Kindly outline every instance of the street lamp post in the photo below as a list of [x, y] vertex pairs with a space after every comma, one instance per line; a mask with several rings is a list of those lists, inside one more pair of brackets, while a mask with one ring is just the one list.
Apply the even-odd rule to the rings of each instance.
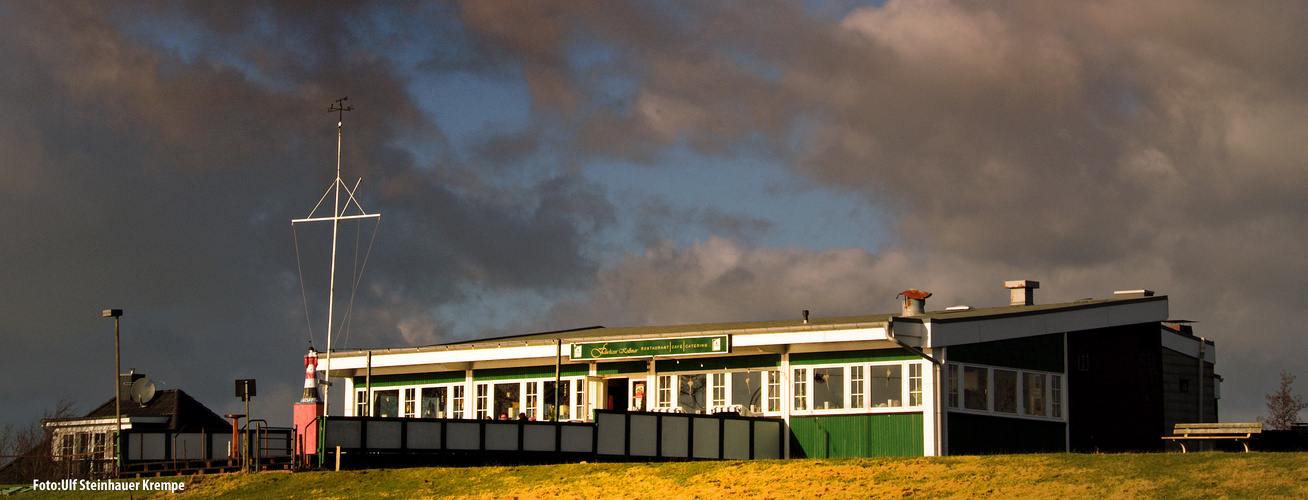
[[117, 475], [118, 467], [118, 456], [120, 448], [121, 424], [121, 418], [120, 395], [121, 390], [120, 369], [119, 338], [119, 319], [123, 313], [123, 309], [106, 309], [102, 311], [102, 317], [110, 317], [114, 318], [115, 326], [115, 360], [114, 389], [113, 396], [115, 403], [115, 433], [113, 441], [114, 466], [115, 476]]

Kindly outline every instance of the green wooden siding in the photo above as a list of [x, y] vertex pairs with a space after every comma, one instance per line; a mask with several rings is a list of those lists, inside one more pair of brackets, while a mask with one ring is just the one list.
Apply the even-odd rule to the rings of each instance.
[[1053, 372], [1064, 372], [1064, 356], [1063, 337], [1061, 333], [1016, 339], [951, 346], [947, 348], [947, 355], [950, 362], [970, 363]]
[[894, 348], [890, 349], [864, 350], [804, 353], [795, 353], [790, 355], [790, 364], [795, 365], [805, 365], [839, 363], [853, 363], [891, 361], [918, 360], [922, 358], [902, 348]]
[[957, 412], [948, 412], [948, 450], [950, 455], [971, 455], [1009, 453], [1045, 453], [1066, 451], [1066, 423], [972, 414]]
[[642, 374], [648, 372], [648, 361], [632, 361], [605, 363], [601, 363], [597, 364], [597, 375], [635, 374]]
[[[545, 365], [543, 366], [534, 366], [493, 369], [474, 370], [474, 381], [480, 381], [537, 378], [549, 378], [555, 376], [555, 365]], [[585, 376], [589, 374], [589, 364], [563, 364], [560, 369], [560, 377], [568, 377]]]
[[924, 456], [923, 413], [900, 413], [791, 417], [791, 458], [883, 457], [888, 456]]
[[770, 369], [780, 366], [781, 355], [777, 354], [763, 354], [761, 355], [703, 358], [687, 357], [689, 358], [661, 360], [656, 361], [656, 369], [657, 373], [678, 372], [696, 372], [747, 369], [752, 368], [766, 368]]
[[[463, 382], [465, 378], [465, 371], [444, 372], [382, 375], [372, 375], [371, 385], [375, 388], [380, 387], [439, 384]], [[366, 376], [354, 376], [354, 382], [356, 389], [364, 388], [368, 382]]]

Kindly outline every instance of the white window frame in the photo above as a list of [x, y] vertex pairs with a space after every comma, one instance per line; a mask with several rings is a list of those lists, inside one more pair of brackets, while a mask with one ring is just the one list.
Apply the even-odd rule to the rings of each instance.
[[[948, 411], [953, 412], [1031, 420], [1062, 422], [1067, 421], [1064, 383], [1066, 379], [1065, 373], [1023, 369], [1003, 366], [951, 362], [947, 366], [947, 371], [950, 375], [959, 374], [959, 400], [956, 407], [952, 401], [948, 401]], [[985, 369], [987, 374], [987, 408], [983, 410], [966, 408], [961, 398], [962, 388], [961, 375], [966, 368]], [[995, 398], [996, 394], [995, 377], [996, 370], [1016, 372], [1016, 405], [1015, 412], [1003, 412], [995, 410]], [[1027, 414], [1024, 380], [1027, 374], [1043, 375], [1046, 395], [1044, 403], [1045, 407], [1045, 415], [1037, 415]]]

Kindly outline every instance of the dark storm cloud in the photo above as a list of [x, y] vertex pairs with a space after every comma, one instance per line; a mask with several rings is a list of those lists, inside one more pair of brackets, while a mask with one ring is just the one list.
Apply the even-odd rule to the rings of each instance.
[[[331, 101], [346, 94], [357, 109], [345, 115], [344, 178], [365, 180], [359, 191], [364, 208], [385, 214], [349, 323], [352, 345], [438, 342], [445, 328], [430, 308], [460, 296], [462, 283], [493, 288], [573, 288], [595, 268], [581, 237], [611, 222], [610, 206], [594, 186], [570, 174], [551, 175], [518, 189], [467, 178], [446, 188], [447, 179], [477, 170], [442, 157], [423, 165], [395, 145], [404, 140], [443, 145], [442, 132], [413, 105], [394, 61], [353, 41], [340, 19], [360, 13], [361, 6], [225, 4], [221, 8], [63, 3], [10, 5], [0, 12], [9, 27], [0, 37], [0, 96], [7, 105], [0, 134], [5, 212], [0, 258], [7, 267], [0, 296], [6, 302], [4, 377], [30, 383], [6, 386], [7, 421], [26, 420], [65, 395], [90, 408], [101, 399], [93, 381], [112, 371], [112, 325], [98, 316], [102, 307], [124, 308], [124, 369], [134, 367], [221, 410], [234, 402], [227, 396], [230, 379], [256, 377], [263, 383], [256, 409], [279, 421], [289, 415], [286, 405], [298, 393], [299, 361], [312, 329], [321, 349], [326, 326], [316, 318], [306, 326], [290, 219], [305, 217], [332, 178], [335, 117], [324, 112]], [[135, 23], [175, 23], [194, 31], [172, 35], [204, 44], [156, 38]], [[307, 259], [327, 242], [319, 228], [296, 228]], [[306, 282], [325, 282], [325, 260], [320, 269], [304, 264]], [[317, 314], [325, 302], [310, 291], [310, 312]], [[347, 291], [352, 276], [342, 276], [338, 288]]]

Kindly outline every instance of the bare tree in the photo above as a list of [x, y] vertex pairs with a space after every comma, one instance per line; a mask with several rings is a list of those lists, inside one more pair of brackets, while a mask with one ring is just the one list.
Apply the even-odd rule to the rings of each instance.
[[1291, 385], [1296, 376], [1282, 369], [1280, 386], [1276, 393], [1266, 395], [1268, 413], [1268, 417], [1259, 417], [1258, 420], [1274, 430], [1289, 430], [1292, 424], [1299, 421], [1298, 413], [1308, 407], [1302, 396], [1291, 394]]
[[13, 484], [29, 482], [33, 479], [52, 479], [59, 476], [59, 470], [52, 456], [52, 445], [49, 433], [42, 424], [42, 420], [50, 419], [69, 418], [76, 416], [76, 407], [69, 399], [61, 398], [56, 404], [54, 409], [45, 411], [42, 418], [23, 426], [7, 424], [0, 430], [0, 454], [11, 458], [0, 459], [0, 483], [9, 483]]

